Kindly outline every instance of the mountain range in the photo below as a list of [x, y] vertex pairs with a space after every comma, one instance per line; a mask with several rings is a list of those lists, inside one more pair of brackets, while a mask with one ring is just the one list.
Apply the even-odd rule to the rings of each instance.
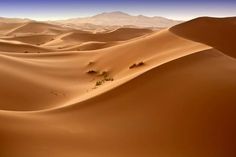
[[69, 26], [81, 26], [81, 24], [86, 24], [102, 26], [126, 26], [145, 27], [156, 27], [160, 28], [170, 27], [177, 24], [181, 23], [183, 21], [180, 21], [169, 19], [162, 17], [157, 16], [151, 17], [149, 17], [141, 15], [136, 16], [130, 15], [126, 13], [118, 11], [114, 12], [105, 12], [94, 16], [81, 18], [76, 18], [64, 20], [52, 21], [50, 22], [62, 24]]

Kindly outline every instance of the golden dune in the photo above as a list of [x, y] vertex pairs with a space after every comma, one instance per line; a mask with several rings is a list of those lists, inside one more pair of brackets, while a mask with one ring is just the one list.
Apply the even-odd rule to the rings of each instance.
[[226, 18], [218, 19], [205, 17], [196, 19], [168, 28], [158, 31], [136, 28], [122, 28], [101, 33], [95, 33], [43, 23], [27, 22], [20, 26], [6, 31], [5, 35], [0, 37], [0, 101], [0, 157], [49, 157], [53, 156], [60, 157], [129, 157], [133, 156], [138, 157], [177, 157], [181, 156], [198, 157], [234, 157], [236, 153], [235, 149], [236, 113], [236, 80], [235, 39], [236, 27], [235, 18]]

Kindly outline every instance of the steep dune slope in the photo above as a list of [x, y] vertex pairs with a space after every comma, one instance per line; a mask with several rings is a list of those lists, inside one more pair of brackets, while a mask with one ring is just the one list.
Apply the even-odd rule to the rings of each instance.
[[[118, 45], [104, 49], [89, 51], [69, 51], [63, 50], [59, 52], [37, 54], [13, 53], [0, 53], [0, 141], [0, 156], [9, 157], [15, 156], [20, 157], [49, 157], [53, 156], [62, 157], [75, 157], [79, 156], [86, 157], [150, 157], [178, 157], [182, 156], [199, 157], [234, 157], [236, 153], [235, 149], [236, 113], [236, 59], [232, 58], [235, 48], [230, 38], [226, 38], [228, 32], [234, 33], [235, 29], [231, 26], [233, 19], [217, 19], [217, 25], [206, 17], [188, 22], [172, 28], [124, 42]], [[199, 23], [208, 24], [207, 29], [211, 28], [214, 32], [219, 28], [230, 48], [226, 48], [211, 32], [209, 36], [202, 36], [202, 32], [208, 32], [200, 27]], [[190, 33], [192, 29], [196, 30], [200, 34]]]
[[0, 120], [1, 125], [2, 145], [1, 155], [8, 156], [13, 156], [17, 153], [18, 157], [43, 156], [49, 156], [53, 155], [58, 157], [75, 156], [105, 157], [112, 156], [130, 156], [134, 155], [139, 157], [148, 156], [188, 156], [217, 157], [226, 156], [233, 157], [236, 153], [234, 148], [235, 142], [235, 116], [234, 111], [236, 110], [234, 93], [236, 89], [235, 83], [236, 75], [235, 61], [219, 52], [215, 50], [208, 50], [185, 57], [162, 65], [109, 92], [81, 103], [71, 106], [47, 112], [35, 113], [21, 113], [2, 112]]
[[[134, 40], [124, 44], [101, 50], [96, 50], [92, 52], [67, 52], [40, 54], [8, 54], [8, 57], [2, 56], [5, 61], [1, 65], [6, 69], [10, 68], [11, 70], [2, 72], [1, 82], [9, 82], [3, 84], [14, 84], [9, 78], [14, 78], [17, 76], [22, 79], [13, 82], [20, 86], [24, 84], [28, 84], [31, 90], [36, 92], [33, 93], [25, 88], [17, 88], [15, 91], [16, 94], [9, 92], [15, 89], [15, 86], [8, 86], [6, 90], [3, 90], [2, 96], [0, 96], [2, 102], [0, 105], [0, 109], [19, 110], [36, 110], [54, 107], [59, 107], [74, 102], [81, 101], [81, 95], [90, 95], [84, 98], [89, 99], [94, 91], [93, 89], [97, 81], [102, 80], [105, 74], [115, 79], [112, 83], [112, 86], [117, 86], [116, 79], [117, 81], [123, 78], [133, 77], [153, 67], [167, 62], [172, 60], [201, 50], [208, 49], [209, 47], [180, 38], [166, 30], [165, 30], [147, 37]], [[144, 62], [145, 66], [130, 69], [130, 66], [140, 62]], [[42, 97], [35, 103], [35, 98], [38, 95]], [[95, 74], [86, 73], [92, 70], [95, 71]], [[12, 66], [12, 62], [18, 63], [17, 66]], [[15, 71], [23, 71], [20, 75]], [[181, 44], [181, 47], [177, 48], [175, 47]], [[122, 60], [122, 65], [118, 60]], [[37, 90], [41, 94], [36, 94]], [[155, 43], [162, 43], [160, 45]], [[123, 59], [124, 55], [126, 59]], [[7, 95], [3, 93], [8, 93]]]
[[236, 38], [236, 17], [224, 18], [218, 18], [202, 17], [181, 24], [173, 27], [169, 30], [181, 36], [191, 40], [204, 43], [216, 48], [217, 49], [224, 52], [228, 55], [233, 56], [231, 57], [236, 57], [236, 43], [235, 45]]

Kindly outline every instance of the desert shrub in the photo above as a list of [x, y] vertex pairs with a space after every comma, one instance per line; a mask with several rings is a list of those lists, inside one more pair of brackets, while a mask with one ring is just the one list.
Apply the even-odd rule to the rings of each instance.
[[129, 69], [131, 69], [141, 66], [145, 65], [144, 64], [144, 62], [142, 61], [136, 64], [137, 63], [135, 63], [130, 66]]
[[103, 82], [101, 81], [97, 81], [96, 84], [96, 86], [99, 86], [103, 84]]
[[105, 78], [105, 81], [114, 81], [114, 79], [112, 78]]
[[135, 62], [134, 64], [133, 64], [128, 68], [130, 69], [135, 68], [137, 66]]
[[99, 73], [95, 70], [90, 70], [86, 72], [89, 74], [95, 74]]
[[96, 82], [96, 86], [99, 86], [103, 84], [108, 81], [114, 81], [114, 79], [113, 78], [106, 76], [108, 77], [104, 77], [103, 79]]
[[144, 65], [144, 62], [142, 61], [138, 63], [137, 66], [141, 66]]

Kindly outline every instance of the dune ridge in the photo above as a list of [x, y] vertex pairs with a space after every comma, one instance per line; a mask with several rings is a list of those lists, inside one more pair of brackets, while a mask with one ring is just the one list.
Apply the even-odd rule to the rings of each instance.
[[[87, 52], [85, 51], [80, 53], [76, 52], [66, 52], [67, 54], [63, 52], [57, 53], [57, 52], [42, 54], [39, 56], [36, 54], [29, 55], [21, 54], [9, 54], [14, 60], [18, 60], [19, 64], [17, 68], [21, 69], [24, 68], [31, 69], [24, 76], [29, 78], [24, 82], [28, 83], [28, 79], [37, 76], [34, 72], [40, 74], [46, 78], [35, 81], [49, 87], [51, 77], [52, 83], [58, 91], [59, 89], [58, 95], [65, 93], [70, 93], [69, 89], [66, 90], [65, 87], [69, 88], [74, 87], [71, 94], [76, 96], [76, 99], [81, 94], [91, 95], [88, 91], [94, 92], [93, 87], [95, 87], [96, 82], [104, 76], [99, 76], [102, 72], [106, 72], [117, 81], [123, 77], [127, 78], [137, 73], [141, 73], [153, 67], [192, 53], [210, 48], [206, 46], [180, 38], [167, 30], [163, 30], [147, 37], [132, 41], [116, 46], [91, 52]], [[147, 65], [134, 69], [129, 69], [130, 66], [138, 61], [142, 61]], [[43, 102], [43, 95], [45, 95], [45, 101], [50, 102], [48, 96], [50, 96], [50, 89], [44, 93], [46, 94], [41, 94], [41, 99]], [[34, 102], [35, 98], [31, 96], [27, 98], [31, 101], [31, 103], [27, 103], [30, 108], [35, 108], [30, 104]], [[93, 75], [85, 74], [90, 70], [96, 70], [98, 74]], [[123, 63], [115, 62], [119, 58], [124, 57], [122, 56], [126, 56], [127, 60], [123, 60]], [[25, 102], [25, 100], [20, 97], [9, 100]], [[29, 95], [30, 91], [26, 93], [18, 91], [20, 95]], [[165, 41], [162, 45], [157, 45], [153, 46], [156, 42], [160, 42]], [[51, 94], [52, 99], [58, 99], [55, 94]], [[56, 80], [52, 78], [56, 77], [61, 85], [56, 84]], [[76, 79], [78, 83], [77, 90], [74, 82]], [[65, 97], [61, 98], [67, 100], [65, 99], [71, 100], [70, 95], [69, 98]], [[178, 45], [181, 44], [180, 48], [176, 49], [176, 45]], [[40, 91], [37, 85], [34, 90]], [[60, 106], [58, 100], [54, 103]], [[89, 65], [90, 61], [94, 63], [94, 65]], [[12, 106], [8, 103], [6, 103], [8, 107]], [[64, 81], [67, 85], [62, 86]], [[37, 102], [42, 105], [46, 103]], [[67, 69], [68, 75], [64, 70]], [[24, 58], [24, 62], [20, 61]], [[37, 64], [29, 64], [33, 62]], [[48, 63], [54, 63], [51, 65]], [[5, 97], [4, 94], [2, 100]], [[14, 101], [12, 104], [16, 104]], [[31, 110], [26, 108], [25, 110]], [[26, 69], [23, 71], [27, 72]], [[13, 90], [9, 88], [8, 90]]]
[[[236, 26], [235, 28], [236, 17], [221, 18], [201, 17], [200, 18], [194, 19], [191, 21], [186, 22], [181, 24], [177, 26], [172, 27], [170, 30], [178, 35], [188, 39], [203, 43], [218, 49], [226, 54], [235, 58], [236, 57], [236, 53], [234, 52], [236, 48], [236, 46], [234, 43], [236, 39]], [[214, 25], [214, 27], [211, 26]]]
[[[20, 28], [9, 37], [1, 37], [1, 42], [10, 45], [3, 51], [0, 47], [0, 101], [0, 133], [1, 147], [0, 156], [9, 157], [15, 156], [22, 157], [47, 157], [51, 156], [64, 157], [82, 156], [87, 157], [125, 157], [135, 156], [140, 157], [149, 156], [172, 157], [185, 156], [220, 157], [224, 156], [233, 157], [236, 153], [234, 148], [236, 139], [235, 135], [236, 109], [236, 68], [234, 40], [235, 26], [235, 18], [216, 19], [203, 17], [159, 31], [124, 28], [98, 34], [84, 31], [73, 30], [68, 28], [60, 29], [60, 33], [53, 35], [53, 40], [48, 41], [48, 37], [44, 38], [45, 44], [37, 45], [28, 38], [27, 29], [23, 29], [21, 38], [14, 37], [14, 33], [19, 33]], [[41, 38], [39, 34], [55, 33], [53, 25], [43, 25], [43, 30], [40, 23], [40, 28], [36, 28], [38, 35], [33, 33], [31, 37]], [[45, 53], [19, 53], [19, 50], [29, 48], [45, 49]]]

